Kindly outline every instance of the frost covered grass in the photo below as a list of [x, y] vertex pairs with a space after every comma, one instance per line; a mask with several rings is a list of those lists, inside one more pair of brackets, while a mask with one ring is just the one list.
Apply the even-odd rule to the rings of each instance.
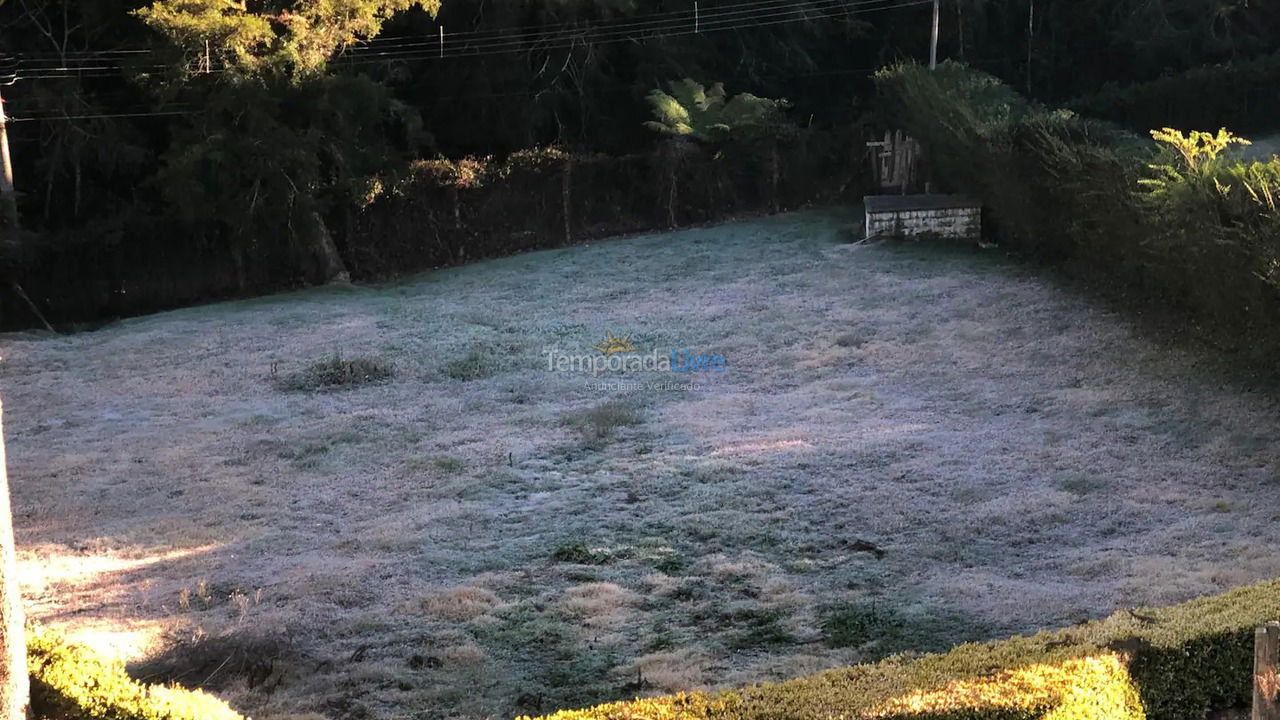
[[[380, 288], [328, 288], [159, 314], [76, 336], [4, 335], [0, 373], [25, 589], [33, 616], [73, 637], [107, 648], [154, 676], [207, 687], [258, 720], [313, 711], [335, 717], [509, 716], [649, 694], [788, 677], [897, 652], [1074, 623], [1130, 605], [1162, 605], [1280, 573], [1273, 509], [1280, 499], [1275, 403], [1225, 383], [1193, 351], [1152, 343], [1114, 314], [995, 254], [930, 246], [848, 244], [856, 213], [817, 211], [536, 253], [446, 270]], [[628, 334], [639, 349], [724, 355], [727, 371], [692, 377], [656, 372], [617, 376], [548, 372], [545, 351], [582, 354], [608, 334]], [[327, 392], [282, 392], [271, 375], [336, 355], [379, 359], [395, 376]]]

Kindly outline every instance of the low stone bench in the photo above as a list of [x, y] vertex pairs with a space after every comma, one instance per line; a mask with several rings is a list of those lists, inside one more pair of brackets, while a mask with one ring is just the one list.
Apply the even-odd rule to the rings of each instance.
[[916, 195], [878, 195], [864, 197], [867, 238], [899, 237], [908, 238], [951, 238], [978, 241], [981, 233], [981, 203], [975, 199], [961, 195], [920, 194]]

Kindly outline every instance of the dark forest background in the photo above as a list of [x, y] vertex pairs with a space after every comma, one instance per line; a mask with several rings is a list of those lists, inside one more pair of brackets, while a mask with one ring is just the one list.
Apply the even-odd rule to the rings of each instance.
[[[884, 0], [763, 1], [699, 34], [669, 34], [678, 23], [691, 24], [693, 0], [442, 0], [442, 4], [390, 0], [6, 0], [0, 7], [0, 66], [22, 227], [3, 248], [0, 271], [26, 288], [30, 304], [6, 281], [0, 289], [0, 324], [34, 325], [33, 305], [61, 324], [329, 280], [375, 251], [359, 245], [360, 227], [388, 227], [362, 217], [386, 198], [429, 176], [434, 184], [420, 201], [463, 224], [463, 217], [531, 211], [486, 199], [466, 212], [457, 192], [508, 176], [523, 150], [550, 147], [596, 163], [590, 188], [528, 160], [525, 193], [549, 185], [565, 195], [565, 240], [572, 240], [568, 194], [654, 190], [665, 176], [676, 182], [669, 140], [645, 127], [648, 93], [683, 77], [790, 102], [787, 148], [802, 142], [801, 158], [822, 154], [860, 172], [858, 151], [869, 134], [884, 129], [872, 113], [874, 70], [901, 60], [928, 60], [931, 7]], [[1280, 3], [1266, 0], [943, 0], [940, 55], [994, 74], [1037, 101], [1080, 108], [1141, 130], [1154, 125], [1229, 126], [1244, 133], [1275, 130], [1280, 81]], [[452, 248], [446, 254], [377, 262], [380, 275], [463, 258]], [[779, 182], [778, 146], [756, 142], [734, 148], [745, 164], [753, 153], [774, 152], [773, 183]], [[764, 25], [770, 19], [801, 8], [811, 11], [808, 20]], [[817, 167], [784, 153], [792, 179]], [[711, 14], [735, 4], [703, 0], [698, 12]], [[612, 170], [601, 158], [648, 158]], [[593, 32], [612, 27], [610, 42], [592, 42]], [[846, 178], [838, 191], [854, 195], [862, 188]], [[696, 156], [698, 163], [718, 162], [719, 151]], [[760, 209], [780, 207], [776, 192]], [[694, 172], [686, 183], [714, 182]], [[449, 39], [440, 58], [440, 27]]]

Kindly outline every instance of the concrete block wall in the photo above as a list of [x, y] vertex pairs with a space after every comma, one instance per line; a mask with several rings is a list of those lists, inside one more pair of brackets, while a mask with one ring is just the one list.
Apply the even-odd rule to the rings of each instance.
[[912, 209], [868, 211], [866, 215], [866, 237], [898, 236], [903, 237], [936, 237], [977, 240], [981, 232], [981, 210], [977, 207]]

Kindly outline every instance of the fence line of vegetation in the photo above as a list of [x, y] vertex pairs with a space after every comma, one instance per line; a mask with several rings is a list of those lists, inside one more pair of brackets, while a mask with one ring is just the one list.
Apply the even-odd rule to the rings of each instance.
[[710, 146], [679, 139], [666, 140], [652, 153], [621, 156], [573, 155], [551, 149], [519, 153], [502, 162], [464, 161], [434, 161], [417, 164], [412, 173], [354, 218], [346, 244], [351, 270], [359, 278], [383, 278], [411, 269], [437, 266], [630, 232], [695, 224], [742, 214], [777, 211], [819, 201], [859, 196], [865, 188], [860, 135], [805, 131], [790, 139], [765, 138]]
[[1240, 141], [1229, 133], [1157, 131], [1145, 139], [1100, 121], [1034, 105], [992, 76], [949, 62], [933, 73], [912, 64], [884, 70], [877, 77], [883, 112], [925, 144], [938, 177], [949, 187], [979, 196], [987, 207], [988, 230], [1013, 250], [1062, 265], [1074, 274], [1102, 286], [1118, 287], [1174, 310], [1227, 347], [1257, 359], [1270, 357], [1280, 346], [1280, 161], [1246, 161], [1235, 148]]
[[1280, 86], [1280, 52], [1232, 64], [1199, 66], [1183, 72], [1129, 85], [1109, 83], [1099, 91], [1069, 103], [1070, 107], [1087, 116], [1108, 119], [1130, 128], [1148, 128], [1168, 126], [1207, 129], [1228, 126], [1239, 132], [1275, 131], [1280, 113], [1280, 94], [1275, 89]]
[[[706, 222], [744, 214], [771, 212], [823, 201], [859, 197], [865, 188], [861, 133], [811, 130], [706, 144], [676, 137], [659, 141], [651, 152], [614, 156], [543, 149], [517, 153], [505, 159], [432, 160], [416, 163], [404, 176], [373, 185], [362, 204], [343, 207], [322, 225], [333, 229], [333, 243], [354, 281], [379, 281], [419, 270], [619, 234]], [[324, 282], [328, 261], [303, 230], [313, 214], [309, 210], [292, 219], [292, 231], [271, 242], [260, 239], [242, 243], [188, 241], [179, 227], [157, 228], [105, 242], [97, 236], [37, 240], [27, 245], [19, 262], [21, 284], [52, 322], [63, 325], [138, 314], [222, 298], [239, 297]], [[0, 328], [36, 326], [37, 320], [9, 288], [0, 288]]]

